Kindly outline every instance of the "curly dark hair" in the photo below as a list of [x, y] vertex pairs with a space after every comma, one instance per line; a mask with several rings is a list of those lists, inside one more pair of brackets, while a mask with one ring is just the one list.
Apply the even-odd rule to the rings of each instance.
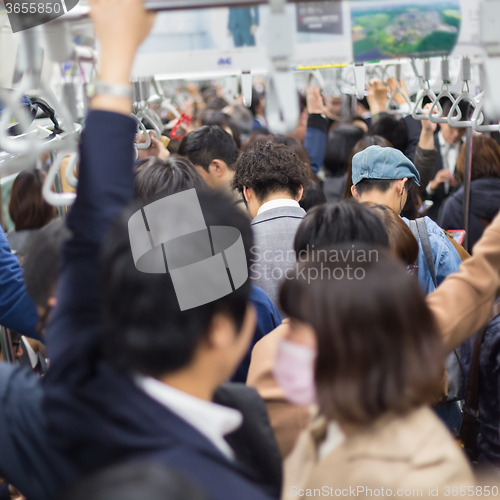
[[283, 144], [257, 141], [254, 145], [240, 155], [235, 166], [235, 173], [232, 183], [232, 187], [243, 193], [243, 186], [253, 189], [257, 197], [261, 201], [265, 200], [272, 193], [285, 190], [294, 197], [298, 195], [301, 185], [304, 189], [304, 195], [310, 183], [310, 167], [306, 164], [295, 154], [291, 148]]

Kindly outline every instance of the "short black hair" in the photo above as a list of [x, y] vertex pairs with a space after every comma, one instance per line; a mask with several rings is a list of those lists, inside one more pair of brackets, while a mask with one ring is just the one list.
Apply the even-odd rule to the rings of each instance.
[[180, 472], [171, 470], [156, 462], [143, 461], [126, 463], [104, 469], [90, 476], [84, 478], [73, 485], [60, 496], [59, 500], [122, 500], [141, 500], [148, 498], [159, 500], [208, 500], [207, 496], [190, 480]]
[[318, 205], [321, 205], [327, 202], [326, 197], [320, 185], [315, 181], [311, 181], [311, 182], [306, 194], [299, 203], [300, 205], [306, 212]]
[[[470, 117], [471, 113], [470, 104], [463, 100], [459, 102], [458, 107], [461, 113], [460, 121], [465, 121]], [[442, 107], [443, 116], [448, 116], [451, 110], [453, 103], [447, 97], [442, 97], [439, 102]]]
[[221, 111], [210, 109], [206, 109], [200, 113], [200, 117], [199, 118], [202, 126], [209, 126], [213, 125], [218, 126], [222, 128], [226, 131], [229, 129], [239, 151], [241, 144], [241, 132], [239, 128], [228, 115]]
[[243, 192], [243, 186], [254, 190], [257, 197], [260, 201], [265, 200], [270, 194], [285, 190], [292, 196], [296, 198], [302, 186], [305, 194], [310, 183], [311, 169], [287, 145], [271, 142], [258, 141], [252, 146], [240, 155], [235, 167], [235, 173], [232, 183], [233, 188]]
[[51, 222], [40, 230], [31, 243], [29, 247], [23, 264], [24, 272], [24, 279], [27, 292], [37, 306], [43, 307], [47, 307], [48, 300], [55, 295], [61, 260], [61, 247], [64, 241], [70, 238], [71, 232], [67, 227], [64, 219], [60, 218]]
[[374, 211], [353, 199], [336, 204], [325, 204], [312, 208], [303, 219], [297, 230], [294, 242], [294, 250], [297, 255], [302, 251], [306, 251], [314, 246], [315, 249], [343, 243], [358, 242], [389, 248], [389, 238], [386, 230], [381, 220]]
[[[383, 193], [387, 192], [398, 179], [363, 179], [356, 184], [356, 189], [359, 195], [375, 190]], [[410, 193], [416, 185], [413, 179], [409, 178], [405, 185], [405, 189]]]
[[[103, 297], [104, 353], [109, 362], [119, 369], [139, 372], [156, 377], [179, 370], [190, 363], [196, 349], [204, 339], [214, 315], [218, 313], [227, 313], [234, 321], [239, 330], [243, 321], [250, 289], [249, 279], [236, 290], [222, 298], [198, 307], [181, 311], [170, 274], [149, 274], [138, 271], [134, 265], [128, 231], [128, 221], [131, 215], [145, 205], [136, 203], [120, 216], [107, 236], [102, 252], [101, 271]], [[234, 207], [232, 201], [219, 193], [209, 190], [197, 192], [199, 203], [207, 226], [229, 226], [239, 230], [245, 247], [247, 266], [249, 262], [249, 250], [252, 246], [252, 236], [249, 219], [242, 211]]]
[[377, 135], [383, 137], [391, 143], [393, 147], [404, 153], [405, 150], [408, 143], [408, 128], [404, 119], [398, 119], [393, 116], [383, 116], [370, 126], [368, 133], [368, 135]]
[[350, 124], [343, 124], [332, 129], [328, 135], [324, 159], [324, 168], [331, 176], [341, 176], [346, 173], [350, 163], [354, 146], [364, 137], [364, 132], [357, 126]]
[[164, 160], [157, 158], [150, 158], [139, 165], [136, 169], [134, 183], [135, 198], [146, 201], [161, 192], [164, 196], [193, 188], [200, 190], [208, 189], [204, 180], [187, 158], [179, 155], [172, 155]]
[[233, 137], [219, 126], [203, 126], [186, 135], [182, 140], [179, 147], [178, 154], [187, 157], [194, 165], [198, 165], [207, 171], [211, 162], [215, 159], [224, 161], [230, 169], [232, 169], [238, 157], [239, 151]]

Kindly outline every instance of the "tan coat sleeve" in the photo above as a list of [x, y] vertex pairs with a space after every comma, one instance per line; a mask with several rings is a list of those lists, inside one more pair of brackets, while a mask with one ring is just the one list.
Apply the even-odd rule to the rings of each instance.
[[492, 223], [484, 232], [482, 237], [475, 246], [471, 258], [461, 264], [459, 272], [447, 277], [441, 285], [427, 297], [427, 303], [435, 316], [445, 344], [450, 351], [459, 345], [487, 322], [490, 313], [493, 305], [500, 292], [500, 214], [495, 217]]

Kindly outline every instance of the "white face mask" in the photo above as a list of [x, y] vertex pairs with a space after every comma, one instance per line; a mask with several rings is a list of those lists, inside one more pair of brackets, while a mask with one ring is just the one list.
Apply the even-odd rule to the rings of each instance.
[[316, 351], [308, 347], [285, 340], [281, 340], [278, 346], [273, 372], [278, 385], [282, 388], [288, 400], [293, 403], [302, 406], [308, 406], [316, 404], [316, 392], [314, 379]]

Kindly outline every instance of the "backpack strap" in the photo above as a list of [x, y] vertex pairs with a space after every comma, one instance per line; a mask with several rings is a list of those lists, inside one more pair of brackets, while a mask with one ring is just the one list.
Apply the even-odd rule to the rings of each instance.
[[434, 263], [434, 259], [431, 245], [426, 224], [424, 218], [420, 218], [415, 221], [420, 239], [421, 244], [425, 259], [435, 287], [437, 288], [437, 280]]
[[477, 420], [479, 412], [479, 384], [480, 358], [481, 348], [485, 333], [491, 321], [500, 315], [500, 300], [494, 304], [492, 313], [486, 324], [478, 332], [474, 345], [464, 403], [463, 408], [463, 419], [459, 434], [465, 451], [472, 461], [477, 461], [478, 455], [476, 447], [477, 429]]

